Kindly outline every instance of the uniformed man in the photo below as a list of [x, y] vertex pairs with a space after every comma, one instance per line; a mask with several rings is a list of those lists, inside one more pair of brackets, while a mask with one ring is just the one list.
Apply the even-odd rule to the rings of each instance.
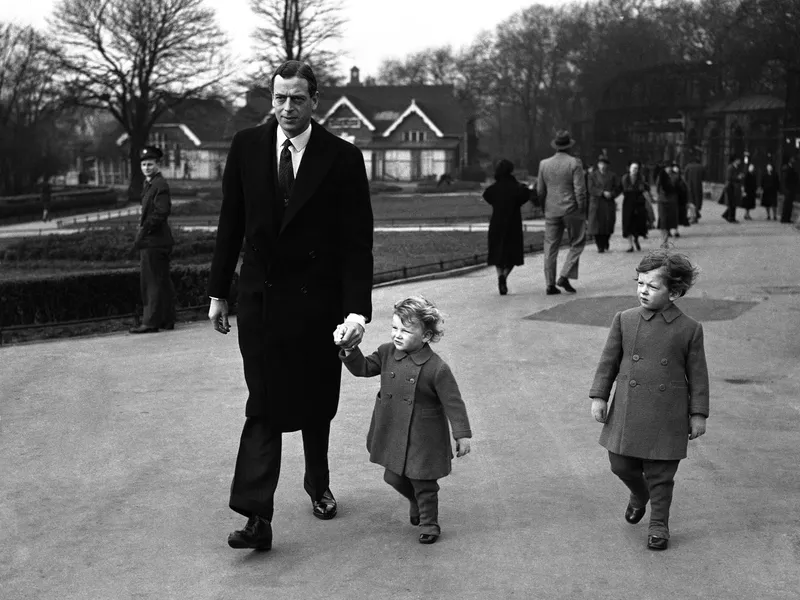
[[174, 242], [167, 220], [171, 210], [171, 203], [169, 185], [160, 172], [160, 161], [163, 155], [159, 148], [152, 146], [145, 146], [140, 153], [141, 168], [145, 178], [142, 196], [142, 209], [139, 227], [133, 247], [139, 251], [141, 268], [140, 282], [143, 308], [143, 317], [141, 325], [129, 330], [135, 334], [156, 332], [160, 329], [174, 329], [175, 318], [174, 289], [170, 276], [170, 256]]

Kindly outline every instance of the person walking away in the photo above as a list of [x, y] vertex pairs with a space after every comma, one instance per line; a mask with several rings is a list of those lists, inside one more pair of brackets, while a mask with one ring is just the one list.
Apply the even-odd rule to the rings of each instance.
[[726, 207], [722, 217], [730, 223], [739, 223], [736, 219], [736, 207], [740, 204], [741, 192], [741, 176], [740, 172], [741, 160], [738, 156], [731, 156], [726, 172], [726, 176], [724, 192]]
[[783, 188], [784, 192], [781, 215], [781, 223], [792, 223], [793, 205], [800, 186], [800, 175], [797, 170], [797, 159], [795, 155], [783, 166]]
[[357, 377], [381, 376], [381, 383], [367, 437], [367, 448], [370, 454], [370, 461], [384, 467], [384, 480], [409, 501], [409, 519], [411, 524], [420, 527], [419, 543], [434, 544], [442, 533], [438, 519], [438, 480], [451, 472], [452, 447], [449, 438], [448, 420], [451, 426], [458, 458], [468, 454], [472, 435], [465, 405], [450, 367], [429, 346], [443, 336], [441, 312], [422, 296], [413, 296], [395, 304], [392, 320], [391, 342], [382, 345], [366, 358], [357, 347], [346, 347], [340, 351], [340, 358], [350, 372]]
[[46, 222], [50, 220], [49, 214], [52, 197], [52, 188], [49, 177], [45, 177], [42, 182], [40, 194], [40, 199], [42, 207], [42, 221]]
[[599, 155], [597, 162], [597, 168], [589, 175], [588, 188], [589, 201], [588, 214], [588, 234], [593, 235], [599, 254], [610, 250], [609, 239], [614, 231], [616, 220], [616, 197], [622, 193], [622, 187], [620, 181], [616, 174], [609, 169], [609, 158], [605, 155]]
[[140, 325], [129, 330], [133, 334], [153, 333], [162, 329], [173, 330], [175, 323], [175, 291], [170, 275], [170, 257], [174, 243], [168, 220], [171, 210], [170, 186], [160, 172], [160, 162], [163, 155], [162, 151], [154, 146], [145, 146], [140, 153], [140, 165], [145, 178], [142, 194], [142, 207], [139, 226], [134, 243], [134, 248], [139, 251], [141, 268], [140, 281], [143, 310], [143, 317]]
[[703, 182], [705, 170], [700, 161], [698, 156], [693, 155], [689, 163], [684, 170], [684, 180], [686, 185], [687, 195], [687, 206], [690, 204], [694, 205], [694, 217], [689, 222], [696, 223], [700, 220], [703, 202], [704, 198], [703, 193]]
[[[636, 268], [638, 307], [615, 314], [589, 393], [592, 417], [603, 425], [599, 442], [608, 452], [611, 470], [631, 490], [624, 517], [629, 524], [637, 524], [644, 516], [648, 502], [651, 508], [646, 548], [666, 551], [670, 537], [669, 520], [674, 488], [674, 480], [680, 461], [687, 456], [688, 440], [695, 440], [704, 434], [709, 413], [709, 382], [702, 325], [685, 314], [673, 303], [690, 289], [696, 280], [697, 270], [686, 256], [658, 249], [645, 256]], [[616, 381], [616, 390], [610, 408], [607, 400]]]
[[765, 208], [767, 216], [767, 220], [777, 220], [777, 208], [778, 196], [780, 189], [780, 178], [772, 163], [767, 163], [764, 171], [762, 171], [760, 185], [762, 190], [761, 201], [761, 205]]
[[526, 185], [519, 182], [513, 175], [514, 165], [508, 159], [500, 159], [494, 173], [495, 181], [483, 192], [483, 198], [493, 208], [488, 231], [488, 253], [487, 264], [496, 266], [498, 288], [501, 295], [508, 294], [507, 279], [514, 266], [524, 265], [524, 251], [521, 208], [531, 197], [531, 191]]
[[743, 183], [744, 191], [742, 202], [742, 206], [745, 211], [744, 220], [753, 220], [749, 211], [755, 208], [758, 188], [758, 180], [755, 166], [753, 163], [749, 163], [745, 174]]
[[671, 170], [663, 167], [656, 173], [656, 184], [658, 199], [658, 227], [661, 232], [662, 239], [661, 240], [662, 247], [666, 247], [668, 243], [668, 238], [674, 233], [677, 238], [679, 235], [677, 230], [678, 224], [678, 192], [675, 179]]
[[648, 214], [647, 205], [649, 201], [650, 191], [649, 186], [640, 171], [640, 162], [632, 161], [629, 166], [629, 171], [622, 177], [622, 192], [623, 196], [622, 217], [622, 234], [629, 242], [629, 248], [626, 252], [633, 252], [641, 249], [639, 238], [647, 235], [648, 227]]
[[[678, 202], [678, 226], [690, 227], [690, 222], [688, 214], [688, 193], [686, 184], [684, 180], [679, 166], [677, 162], [673, 162], [671, 166], [671, 179], [676, 187]], [[676, 229], [676, 237], [680, 237], [677, 227]]]
[[[569, 150], [576, 144], [567, 130], [560, 130], [550, 144], [555, 151], [555, 155], [540, 162], [537, 180], [537, 192], [544, 208], [545, 218], [544, 259], [544, 270], [546, 282], [546, 291], [547, 295], [560, 294], [559, 287], [570, 293], [576, 292], [568, 280], [578, 278], [579, 259], [585, 245], [586, 235], [586, 192], [583, 168], [580, 160], [570, 155]], [[558, 253], [565, 230], [568, 238], [569, 251], [557, 280], [556, 277]]]
[[[342, 364], [338, 357], [338, 348], [357, 345], [371, 316], [373, 221], [368, 180], [362, 153], [354, 145], [334, 135], [310, 118], [320, 102], [316, 78], [310, 65], [290, 59], [277, 67], [270, 80], [274, 115], [265, 123], [236, 133], [231, 143], [222, 179], [222, 201], [214, 255], [209, 278], [209, 319], [215, 331], [225, 335], [230, 332], [227, 301], [235, 268], [244, 249], [238, 285], [237, 319], [239, 344], [248, 392], [244, 423], [230, 491], [229, 508], [248, 519], [244, 527], [228, 535], [230, 548], [271, 549], [274, 499], [281, 468], [282, 434], [301, 430], [305, 463], [304, 485], [313, 517], [325, 521], [335, 518], [339, 506], [331, 490], [328, 455], [331, 423], [338, 409]], [[341, 333], [335, 345], [331, 343], [331, 333], [339, 324]]]

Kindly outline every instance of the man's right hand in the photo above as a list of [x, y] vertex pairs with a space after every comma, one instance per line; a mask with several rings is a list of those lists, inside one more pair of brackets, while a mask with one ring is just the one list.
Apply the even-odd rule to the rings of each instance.
[[229, 333], [230, 329], [230, 326], [228, 318], [228, 307], [227, 300], [223, 299], [213, 299], [212, 297], [208, 315], [214, 329], [220, 333], [225, 334]]

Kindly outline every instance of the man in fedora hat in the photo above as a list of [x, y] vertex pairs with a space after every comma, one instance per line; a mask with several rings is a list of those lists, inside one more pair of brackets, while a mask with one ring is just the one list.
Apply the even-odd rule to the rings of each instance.
[[[569, 284], [569, 279], [577, 279], [579, 258], [585, 246], [586, 232], [586, 188], [584, 170], [581, 161], [567, 153], [575, 143], [568, 131], [558, 131], [551, 145], [556, 151], [553, 156], [540, 162], [537, 181], [537, 193], [543, 204], [545, 213], [544, 270], [548, 295], [560, 294], [559, 286], [569, 293], [575, 293], [575, 289]], [[560, 276], [556, 280], [557, 260], [558, 253], [565, 229], [568, 237], [569, 251], [562, 267]]]
[[163, 154], [161, 150], [154, 146], [145, 146], [140, 152], [140, 165], [145, 178], [142, 194], [142, 209], [139, 226], [133, 248], [139, 251], [141, 268], [140, 280], [143, 310], [142, 325], [130, 329], [130, 333], [137, 334], [157, 332], [161, 329], [174, 329], [175, 318], [174, 289], [170, 276], [170, 256], [174, 242], [167, 220], [171, 211], [171, 202], [169, 185], [161, 174], [159, 165]]

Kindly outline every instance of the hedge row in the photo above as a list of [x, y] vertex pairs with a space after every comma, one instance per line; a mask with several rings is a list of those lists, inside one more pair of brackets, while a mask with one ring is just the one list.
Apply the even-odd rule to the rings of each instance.
[[[110, 188], [94, 188], [77, 188], [53, 192], [51, 200], [50, 209], [53, 213], [63, 210], [69, 210], [77, 208], [99, 208], [117, 205], [117, 192]], [[42, 208], [41, 199], [38, 193], [20, 196], [8, 197], [0, 197], [0, 218], [15, 217], [27, 215], [41, 214]]]
[[[15, 281], [0, 281], [0, 327], [67, 322], [77, 320], [140, 313], [140, 272], [138, 267], [124, 268]], [[210, 267], [206, 265], [191, 266], [178, 265], [171, 268], [171, 276], [176, 292], [176, 304], [178, 308], [208, 305], [207, 289]], [[229, 298], [236, 299], [238, 277], [234, 275]]]

